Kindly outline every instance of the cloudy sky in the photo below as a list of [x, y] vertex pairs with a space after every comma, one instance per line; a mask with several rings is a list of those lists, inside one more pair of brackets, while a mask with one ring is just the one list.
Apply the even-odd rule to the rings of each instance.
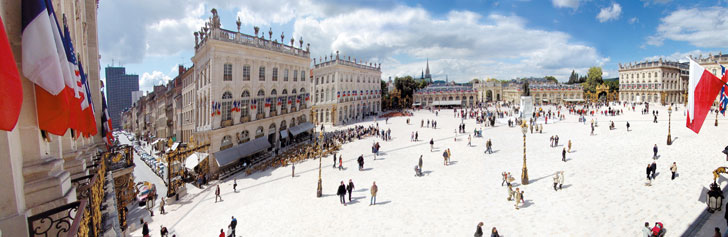
[[420, 76], [428, 58], [433, 78], [466, 81], [475, 78], [511, 79], [518, 77], [538, 77], [552, 75], [564, 82], [572, 70], [584, 74], [590, 66], [602, 66], [606, 77], [616, 77], [618, 64], [662, 57], [680, 61], [687, 55], [715, 53], [728, 48], [728, 4], [725, 0], [695, 1], [661, 0], [520, 0], [500, 1], [488, 0], [408, 1], [386, 0], [157, 0], [111, 0], [99, 2], [99, 31], [102, 65], [124, 65], [128, 73], [139, 74], [141, 90], [148, 90], [177, 76], [177, 65], [191, 66], [194, 41], [193, 32], [198, 30], [211, 15], [210, 9], [217, 8], [223, 28], [235, 30], [238, 16], [242, 22], [241, 32], [253, 35], [253, 26], [259, 26], [266, 34], [271, 27], [275, 38], [284, 33], [287, 43], [291, 36], [311, 44], [312, 57], [319, 58], [337, 51], [344, 55], [382, 64], [383, 78], [405, 75]]

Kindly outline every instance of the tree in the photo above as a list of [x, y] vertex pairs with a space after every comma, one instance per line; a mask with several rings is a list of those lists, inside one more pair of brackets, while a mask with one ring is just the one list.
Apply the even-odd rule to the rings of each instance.
[[573, 70], [572, 70], [571, 74], [567, 83], [568, 84], [573, 84], [578, 83], [579, 77], [579, 75]]
[[548, 81], [550, 81], [554, 83], [558, 83], [558, 80], [553, 76], [545, 76], [544, 78]]
[[603, 83], [602, 75], [602, 71], [601, 67], [591, 67], [588, 71], [586, 80], [585, 89], [594, 92], [597, 85], [599, 85]]
[[381, 95], [383, 97], [388, 95], [388, 93], [387, 82], [386, 82], [383, 80], [382, 79], [380, 83]]

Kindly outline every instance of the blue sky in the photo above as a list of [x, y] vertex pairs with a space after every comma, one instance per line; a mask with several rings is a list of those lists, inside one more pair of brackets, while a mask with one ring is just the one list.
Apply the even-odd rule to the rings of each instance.
[[288, 43], [291, 36], [311, 44], [312, 57], [319, 58], [339, 50], [341, 54], [369, 62], [382, 63], [383, 78], [405, 75], [419, 76], [428, 58], [434, 78], [467, 81], [474, 78], [489, 78], [506, 79], [552, 75], [565, 82], [573, 69], [583, 75], [590, 66], [601, 66], [607, 77], [616, 77], [619, 64], [663, 57], [672, 60], [684, 60], [685, 56], [728, 51], [728, 3], [718, 0], [704, 1], [650, 0], [611, 1], [589, 0], [524, 0], [496, 1], [490, 0], [468, 1], [460, 0], [434, 1], [359, 0], [345, 1], [323, 0], [295, 0], [238, 1], [224, 0], [161, 0], [155, 1], [126, 0], [122, 1], [99, 1], [99, 36], [102, 65], [120, 64], [127, 67], [127, 72], [140, 75], [142, 90], [150, 90], [153, 85], [163, 83], [177, 76], [177, 64], [190, 66], [194, 39], [193, 32], [203, 26], [213, 7], [219, 11], [223, 28], [236, 30], [235, 22], [239, 16], [242, 22], [241, 32], [253, 35], [253, 26], [259, 26], [266, 34], [271, 27], [275, 39], [283, 32]]

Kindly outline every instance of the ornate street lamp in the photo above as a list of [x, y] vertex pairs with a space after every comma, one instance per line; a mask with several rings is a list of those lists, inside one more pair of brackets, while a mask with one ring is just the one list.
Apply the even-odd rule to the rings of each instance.
[[717, 211], [721, 211], [722, 205], [723, 194], [718, 184], [714, 182], [710, 185], [710, 189], [708, 192], [708, 197], [706, 202], [708, 207], [708, 212], [710, 213], [714, 213], [717, 209]]
[[322, 188], [321, 169], [322, 161], [321, 161], [323, 158], [323, 131], [320, 131], [319, 134], [319, 150], [321, 154], [321, 155], [319, 158], [319, 174], [318, 178], [317, 195], [319, 198], [322, 196]]
[[668, 119], [669, 117], [668, 124], [668, 130], [667, 141], [667, 145], [671, 145], [672, 144], [671, 135], [671, 118], [672, 110], [671, 105], [668, 109]]
[[528, 126], [524, 120], [521, 126], [521, 130], [523, 135], [523, 165], [521, 181], [522, 185], [526, 185], [529, 184], [529, 180], [527, 171], [526, 158], [526, 135], [528, 130]]

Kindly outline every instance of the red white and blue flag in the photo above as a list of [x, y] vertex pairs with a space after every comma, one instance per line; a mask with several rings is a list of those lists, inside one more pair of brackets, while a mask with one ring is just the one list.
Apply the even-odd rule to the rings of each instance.
[[107, 146], [107, 148], [113, 144], [113, 139], [114, 141], [113, 135], [111, 132], [112, 123], [108, 111], [108, 109], [105, 96], [103, 91], [101, 92], [102, 102], [102, 115], [101, 120], [102, 126], [101, 131], [101, 135]]
[[23, 91], [17, 66], [4, 27], [2, 19], [0, 17], [0, 93], [5, 97], [0, 102], [0, 130], [12, 131], [15, 127], [17, 123], [22, 105]]
[[271, 105], [271, 103], [270, 98], [266, 98], [265, 101], [265, 102], [264, 106], [266, 107], [270, 107]]
[[696, 133], [699, 133], [703, 123], [716, 97], [725, 83], [725, 82], [720, 79], [696, 62], [690, 59], [689, 72], [688, 97], [686, 126]]

